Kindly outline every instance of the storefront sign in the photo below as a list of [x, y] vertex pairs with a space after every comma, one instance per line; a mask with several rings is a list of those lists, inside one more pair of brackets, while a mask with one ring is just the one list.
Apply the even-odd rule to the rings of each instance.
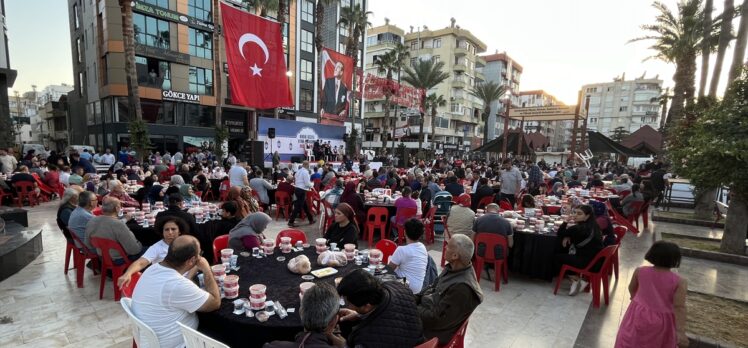
[[456, 150], [458, 149], [458, 145], [454, 144], [443, 144], [443, 149], [448, 150]]
[[162, 60], [179, 63], [185, 65], [189, 65], [190, 61], [190, 57], [189, 54], [182, 53], [170, 50], [136, 43], [135, 46], [135, 50], [136, 54], [148, 57], [156, 58]]
[[245, 135], [246, 133], [245, 129], [246, 125], [245, 121], [241, 120], [229, 119], [224, 119], [223, 122], [224, 126], [228, 129], [229, 133], [232, 134]]
[[134, 1], [133, 11], [153, 16], [162, 19], [178, 23], [181, 23], [197, 29], [209, 31], [214, 31], [214, 24], [212, 23], [203, 21], [193, 17], [187, 16], [183, 14], [139, 1]]
[[200, 96], [196, 94], [187, 93], [168, 90], [162, 90], [162, 99], [164, 100], [177, 101], [181, 101], [191, 103], [200, 104]]

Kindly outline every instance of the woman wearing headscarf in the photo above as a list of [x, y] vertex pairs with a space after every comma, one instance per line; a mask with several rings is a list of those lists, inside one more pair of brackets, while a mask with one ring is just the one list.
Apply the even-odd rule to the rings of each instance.
[[184, 184], [180, 185], [179, 189], [180, 193], [185, 203], [191, 205], [200, 204], [201, 201], [199, 197], [195, 195], [193, 190], [192, 185]]
[[452, 205], [447, 222], [447, 225], [450, 235], [461, 234], [466, 235], [472, 239], [474, 233], [472, 229], [475, 218], [475, 213], [471, 208], [471, 198], [469, 194], [464, 193], [456, 198], [456, 204]]
[[351, 206], [345, 203], [342, 203], [335, 209], [334, 222], [327, 230], [324, 235], [324, 237], [328, 243], [337, 243], [337, 245], [342, 247], [345, 244], [357, 244], [358, 228], [354, 222], [355, 214]]
[[355, 214], [358, 224], [364, 224], [366, 220], [366, 213], [363, 200], [360, 195], [356, 191], [356, 183], [352, 181], [346, 182], [346, 184], [343, 192], [339, 200], [339, 204], [345, 203], [349, 205], [352, 209]]
[[247, 204], [249, 208], [249, 212], [252, 213], [260, 211], [260, 207], [259, 204], [253, 195], [251, 187], [246, 186], [248, 187], [242, 187], [240, 196]]
[[265, 239], [264, 235], [262, 234], [272, 219], [266, 214], [262, 212], [257, 212], [249, 215], [237, 224], [229, 233], [229, 246], [238, 252], [246, 251], [250, 251], [255, 247], [259, 247], [263, 239]]
[[146, 202], [149, 195], [150, 191], [154, 184], [154, 182], [153, 178], [149, 176], [150, 177], [146, 177], [143, 181], [143, 187], [137, 190], [137, 191], [135, 195], [135, 199], [140, 202]]
[[96, 174], [94, 174], [88, 173], [84, 174], [83, 179], [81, 185], [86, 191], [88, 191], [96, 193], [97, 187], [96, 189], [96, 185], [94, 182], [94, 175]]
[[176, 193], [180, 193], [180, 187], [185, 184], [184, 179], [179, 175], [175, 174], [170, 177], [169, 187], [167, 189], [164, 195], [166, 197], [167, 197], [171, 194]]
[[589, 204], [592, 208], [593, 211], [596, 218], [595, 219], [603, 237], [603, 245], [607, 246], [615, 244], [616, 240], [616, 236], [613, 227], [613, 223], [610, 218], [607, 212], [607, 208], [605, 204], [601, 202], [593, 200], [589, 200]]
[[553, 195], [554, 195], [560, 198], [562, 197], [564, 193], [563, 188], [563, 182], [562, 182], [558, 181], [560, 182], [555, 182], [552, 187], [550, 194]]
[[236, 217], [242, 219], [246, 217], [250, 214], [250, 208], [248, 204], [241, 196], [241, 187], [237, 186], [233, 186], [229, 189], [227, 197], [227, 201], [231, 201], [235, 203], [237, 207]]

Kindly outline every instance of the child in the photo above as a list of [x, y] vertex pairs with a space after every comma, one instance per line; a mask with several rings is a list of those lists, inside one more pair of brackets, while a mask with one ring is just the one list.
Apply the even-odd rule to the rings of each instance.
[[686, 318], [686, 309], [685, 305], [687, 289], [687, 281], [669, 269], [679, 267], [681, 256], [680, 249], [676, 244], [664, 241], [656, 241], [645, 255], [645, 259], [653, 265], [640, 267], [636, 269], [629, 285], [629, 289], [632, 299], [620, 326], [615, 345], [616, 348], [633, 347], [688, 347], [688, 339], [685, 334]]

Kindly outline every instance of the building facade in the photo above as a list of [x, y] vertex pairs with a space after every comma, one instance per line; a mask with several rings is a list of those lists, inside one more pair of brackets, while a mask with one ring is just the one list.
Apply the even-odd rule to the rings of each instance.
[[[523, 70], [522, 66], [510, 57], [506, 52], [500, 53], [497, 51], [493, 54], [481, 56], [487, 64], [482, 69], [483, 74], [486, 78], [486, 81], [494, 82], [501, 86], [506, 86], [507, 90], [504, 96], [499, 100], [491, 103], [491, 111], [486, 124], [488, 128], [488, 141], [493, 140], [499, 135], [503, 133], [504, 121], [503, 115], [505, 115], [507, 103], [511, 103], [511, 107], [520, 107], [521, 105], [519, 98], [520, 82]], [[509, 128], [515, 128], [519, 127], [519, 121], [513, 120], [509, 120]]]
[[[135, 59], [143, 119], [147, 123], [152, 145], [157, 150], [174, 152], [195, 145], [214, 142], [216, 119], [229, 129], [230, 138], [237, 143], [256, 138], [257, 117], [275, 117], [312, 122], [317, 122], [317, 56], [314, 47], [314, 1], [304, 0], [287, 2], [287, 18], [282, 30], [290, 87], [295, 103], [294, 107], [256, 111], [233, 103], [228, 79], [224, 40], [220, 33], [220, 16], [213, 0], [140, 0], [132, 2], [132, 16], [135, 35]], [[70, 122], [69, 134], [72, 144], [85, 144], [101, 147], [118, 147], [129, 143], [128, 123], [134, 116], [129, 109], [121, 10], [118, 0], [68, 0], [71, 41], [75, 79], [74, 89], [68, 95]], [[325, 17], [332, 23], [324, 27], [334, 35], [323, 35], [326, 39], [325, 46], [338, 48], [343, 39], [339, 34], [337, 23], [341, 6], [351, 5], [349, 0], [328, 8], [333, 14]], [[232, 1], [229, 3], [252, 13], [260, 13], [248, 1]], [[277, 18], [277, 12], [268, 11], [267, 18]]]
[[582, 86], [582, 103], [586, 103], [585, 99], [589, 97], [589, 105], [587, 121], [587, 129], [597, 131], [609, 137], [613, 135], [614, 131], [620, 127], [631, 134], [646, 124], [655, 129], [659, 129], [660, 113], [659, 97], [661, 92], [663, 81], [656, 77], [652, 78], [641, 77], [633, 80], [625, 80], [625, 74], [623, 78], [618, 78], [611, 82], [589, 84]]
[[[563, 126], [565, 121], [524, 121], [523, 131], [527, 133], [538, 132], [547, 137], [548, 137], [550, 145], [549, 151], [559, 151], [563, 150], [564, 143], [565, 139]], [[542, 90], [532, 90], [530, 91], [520, 91], [518, 94], [518, 102], [520, 107], [538, 107], [560, 105], [565, 105], [554, 96]]]
[[[16, 70], [11, 69], [8, 47], [7, 27], [6, 24], [5, 0], [0, 0], [0, 23], [1, 27], [0, 38], [0, 129], [0, 137], [7, 138], [13, 137], [13, 123], [10, 117], [10, 111], [8, 89], [12, 88], [17, 74]], [[9, 145], [14, 142], [9, 139], [3, 139], [4, 145]]]

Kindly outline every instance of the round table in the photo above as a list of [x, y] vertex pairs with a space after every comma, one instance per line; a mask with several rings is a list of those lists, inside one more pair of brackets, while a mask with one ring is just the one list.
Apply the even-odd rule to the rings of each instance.
[[[313, 270], [325, 268], [316, 264], [317, 254], [313, 245], [302, 252], [293, 252], [285, 255], [277, 248], [272, 256], [261, 258], [239, 256], [238, 261], [239, 270], [229, 272], [239, 276], [239, 298], [249, 298], [249, 287], [254, 284], [265, 284], [267, 288], [266, 295], [268, 301], [279, 301], [286, 309], [295, 308], [284, 320], [273, 314], [265, 323], [260, 322], [255, 318], [249, 318], [244, 315], [233, 315], [233, 300], [223, 299], [219, 310], [207, 313], [198, 313], [200, 324], [198, 330], [232, 347], [261, 347], [264, 343], [276, 340], [293, 341], [296, 334], [303, 330], [299, 314], [300, 301], [299, 294], [299, 285], [307, 280], [302, 279], [301, 275], [290, 272], [287, 267], [287, 263], [294, 257], [303, 254], [310, 258]], [[326, 282], [334, 286], [334, 278], [344, 276], [357, 268], [363, 267], [351, 262], [345, 266], [337, 268], [337, 274], [318, 279], [308, 280], [315, 283]], [[287, 260], [281, 262], [275, 259], [280, 256], [284, 256]], [[389, 270], [387, 274], [393, 273]]]
[[512, 272], [525, 275], [529, 277], [551, 281], [554, 276], [555, 260], [555, 256], [558, 242], [556, 233], [545, 233], [545, 234], [515, 230], [514, 233], [514, 242], [513, 246], [510, 250], [508, 265]]

